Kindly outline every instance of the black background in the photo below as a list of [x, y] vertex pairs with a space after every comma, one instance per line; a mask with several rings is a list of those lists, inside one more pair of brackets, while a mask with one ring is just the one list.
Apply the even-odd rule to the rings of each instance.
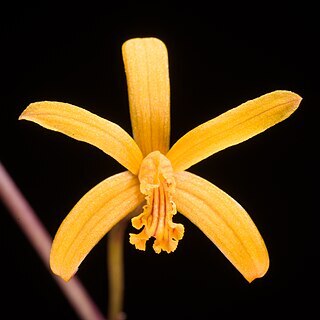
[[[318, 278], [316, 260], [319, 255], [316, 221], [317, 211], [312, 204], [316, 198], [317, 179], [316, 156], [317, 142], [311, 140], [317, 132], [310, 120], [316, 120], [318, 104], [315, 93], [318, 87], [316, 46], [319, 36], [315, 9], [304, 4], [265, 3], [258, 6], [205, 6], [200, 3], [175, 5], [171, 1], [144, 5], [123, 2], [117, 6], [106, 3], [101, 7], [90, 3], [71, 7], [52, 4], [2, 9], [0, 22], [1, 60], [1, 160], [52, 236], [67, 213], [85, 192], [105, 178], [124, 170], [117, 162], [94, 147], [42, 128], [30, 122], [17, 120], [19, 115], [30, 102], [45, 100], [63, 101], [85, 108], [117, 124], [131, 133], [125, 77], [120, 45], [126, 40], [135, 37], [155, 36], [164, 41], [168, 48], [171, 86], [172, 143], [192, 128], [248, 100], [277, 89], [293, 91], [304, 97], [300, 107], [290, 118], [248, 141], [218, 153], [191, 168], [191, 172], [198, 174], [223, 189], [244, 206], [258, 227], [268, 247], [271, 265], [266, 276], [249, 284], [207, 238], [180, 214], [174, 219], [185, 224], [186, 232], [175, 253], [157, 255], [150, 249], [145, 252], [136, 251], [126, 236], [125, 247], [126, 290], [124, 307], [129, 319], [209, 319], [241, 317], [252, 319], [299, 313], [307, 318], [313, 311]], [[0, 309], [4, 319], [28, 318], [33, 319], [79, 319], [5, 207], [1, 204], [0, 224], [1, 262], [1, 292]], [[84, 260], [77, 274], [104, 314], [107, 308], [107, 290], [105, 237]]]

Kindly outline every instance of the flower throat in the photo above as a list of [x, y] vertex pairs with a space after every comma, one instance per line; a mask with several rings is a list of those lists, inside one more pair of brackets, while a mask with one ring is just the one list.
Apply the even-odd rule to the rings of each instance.
[[169, 253], [174, 251], [177, 247], [178, 241], [182, 239], [184, 232], [184, 228], [182, 224], [177, 224], [172, 221], [172, 217], [177, 213], [176, 206], [172, 199], [172, 196], [175, 190], [175, 181], [172, 167], [170, 162], [163, 154], [158, 151], [154, 151], [147, 155], [142, 162], [139, 173], [140, 191], [145, 195], [146, 203], [141, 214], [132, 219], [132, 225], [137, 229], [145, 228], [138, 234], [130, 234], [130, 243], [140, 250], [145, 250], [146, 246], [146, 241], [152, 237], [155, 237], [153, 248], [157, 254], [163, 250]]

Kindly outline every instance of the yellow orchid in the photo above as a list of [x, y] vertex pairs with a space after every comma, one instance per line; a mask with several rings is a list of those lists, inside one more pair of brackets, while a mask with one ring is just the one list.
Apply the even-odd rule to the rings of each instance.
[[67, 281], [75, 274], [80, 264], [90, 251], [111, 228], [143, 204], [143, 212], [131, 219], [133, 227], [142, 230], [139, 234], [130, 233], [130, 243], [140, 250], [145, 250], [147, 240], [154, 237], [153, 250], [158, 253], [162, 251], [173, 252], [184, 235], [184, 226], [171, 221], [178, 211], [190, 220], [213, 242], [246, 279], [250, 282], [266, 273], [269, 266], [268, 252], [261, 236], [255, 225], [245, 210], [230, 196], [206, 180], [185, 170], [217, 152], [251, 138], [290, 116], [299, 106], [302, 97], [292, 92], [281, 90], [275, 91], [246, 102], [213, 119], [195, 128], [183, 136], [170, 149], [170, 92], [168, 59], [166, 46], [157, 38], [138, 38], [126, 41], [123, 45], [122, 50], [127, 81], [131, 121], [134, 139], [119, 126], [83, 109], [67, 103], [46, 101], [31, 103], [18, 118], [32, 121], [46, 128], [63, 133], [75, 139], [89, 143], [99, 148], [124, 166], [128, 170], [105, 179], [83, 196], [66, 217], [59, 228], [53, 242], [50, 259], [50, 265], [53, 272]]

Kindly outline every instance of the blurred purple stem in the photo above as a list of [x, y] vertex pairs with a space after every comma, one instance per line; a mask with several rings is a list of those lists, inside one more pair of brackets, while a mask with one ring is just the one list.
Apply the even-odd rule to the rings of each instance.
[[0, 161], [0, 197], [17, 223], [25, 234], [51, 274], [67, 298], [77, 314], [84, 320], [104, 320], [106, 319], [101, 313], [86, 291], [82, 284], [75, 276], [69, 281], [65, 282], [51, 272], [49, 265], [49, 258], [52, 240], [49, 234], [42, 224], [33, 210], [11, 178]]

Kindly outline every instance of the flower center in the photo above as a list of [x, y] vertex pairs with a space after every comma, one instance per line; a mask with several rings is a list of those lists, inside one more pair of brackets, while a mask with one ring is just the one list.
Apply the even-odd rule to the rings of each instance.
[[143, 208], [143, 212], [131, 220], [134, 228], [138, 229], [145, 228], [138, 234], [130, 234], [130, 243], [135, 245], [136, 249], [145, 250], [146, 246], [146, 241], [151, 237], [155, 238], [153, 246], [156, 253], [160, 253], [163, 250], [169, 253], [174, 251], [178, 245], [178, 241], [182, 239], [184, 232], [184, 228], [182, 224], [173, 223], [172, 218], [177, 211], [176, 206], [172, 199], [175, 188], [175, 183], [172, 166], [169, 160], [162, 154], [158, 151], [154, 151], [147, 155], [142, 162], [138, 176], [140, 181], [140, 190], [145, 196], [146, 200], [146, 204]]

